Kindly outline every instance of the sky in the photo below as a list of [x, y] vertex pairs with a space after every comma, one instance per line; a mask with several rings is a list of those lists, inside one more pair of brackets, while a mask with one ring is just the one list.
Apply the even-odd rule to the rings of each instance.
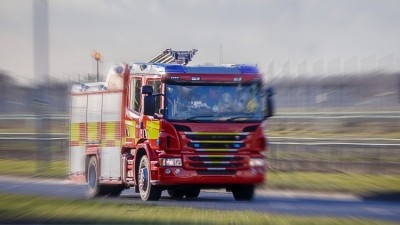
[[[104, 75], [112, 64], [122, 62], [145, 62], [167, 48], [178, 50], [199, 49], [191, 64], [229, 64], [242, 63], [257, 64], [263, 72], [271, 75], [360, 72], [367, 70], [380, 69], [390, 71], [400, 71], [400, 1], [396, 0], [204, 0], [151, 0], [48, 0], [49, 20], [49, 72], [52, 79], [68, 79], [72, 76], [96, 73], [96, 63], [91, 55], [94, 50], [100, 52], [103, 57], [100, 62], [100, 74]], [[32, 81], [34, 72], [33, 45], [33, 0], [0, 0], [0, 70], [26, 82]]]

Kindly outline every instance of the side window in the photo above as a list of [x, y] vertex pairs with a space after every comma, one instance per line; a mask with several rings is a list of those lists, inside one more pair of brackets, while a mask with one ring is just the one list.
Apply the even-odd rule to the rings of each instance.
[[[162, 89], [161, 91], [161, 81], [157, 80], [151, 80], [147, 83], [153, 87], [153, 93], [156, 94], [161, 93]], [[155, 112], [159, 112], [160, 106], [161, 100], [160, 102], [161, 97], [156, 97], [155, 102]]]
[[140, 100], [141, 84], [142, 83], [140, 79], [136, 78], [137, 79], [132, 79], [130, 85], [131, 95], [129, 107], [133, 110], [137, 112], [139, 112], [140, 106]]

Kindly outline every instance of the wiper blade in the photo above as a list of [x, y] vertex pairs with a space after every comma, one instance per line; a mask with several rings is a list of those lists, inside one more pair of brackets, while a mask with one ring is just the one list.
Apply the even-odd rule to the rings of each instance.
[[186, 118], [186, 120], [191, 121], [195, 121], [195, 119], [200, 118], [215, 117], [215, 115], [196, 115], [198, 116], [194, 116], [192, 117]]
[[233, 121], [240, 120], [242, 121], [250, 119], [256, 119], [252, 116], [234, 116], [236, 117], [232, 117], [225, 120], [228, 121]]

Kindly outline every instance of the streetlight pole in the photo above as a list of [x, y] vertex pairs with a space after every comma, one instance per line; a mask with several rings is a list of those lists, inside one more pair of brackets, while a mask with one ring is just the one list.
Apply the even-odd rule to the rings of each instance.
[[96, 51], [93, 53], [93, 56], [96, 61], [97, 72], [96, 75], [96, 80], [98, 83], [99, 79], [99, 61], [101, 58], [102, 57], [100, 53]]

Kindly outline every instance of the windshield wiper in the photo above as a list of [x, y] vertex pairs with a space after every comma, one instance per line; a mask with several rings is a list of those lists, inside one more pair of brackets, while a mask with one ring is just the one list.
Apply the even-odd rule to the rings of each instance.
[[240, 115], [242, 116], [236, 116], [226, 119], [226, 121], [233, 121], [240, 120], [242, 121], [250, 119], [256, 119], [252, 116], [246, 116]]
[[198, 115], [196, 116], [190, 117], [185, 119], [185, 120], [192, 121], [197, 121], [195, 119], [199, 118], [210, 117], [217, 117], [214, 115]]

